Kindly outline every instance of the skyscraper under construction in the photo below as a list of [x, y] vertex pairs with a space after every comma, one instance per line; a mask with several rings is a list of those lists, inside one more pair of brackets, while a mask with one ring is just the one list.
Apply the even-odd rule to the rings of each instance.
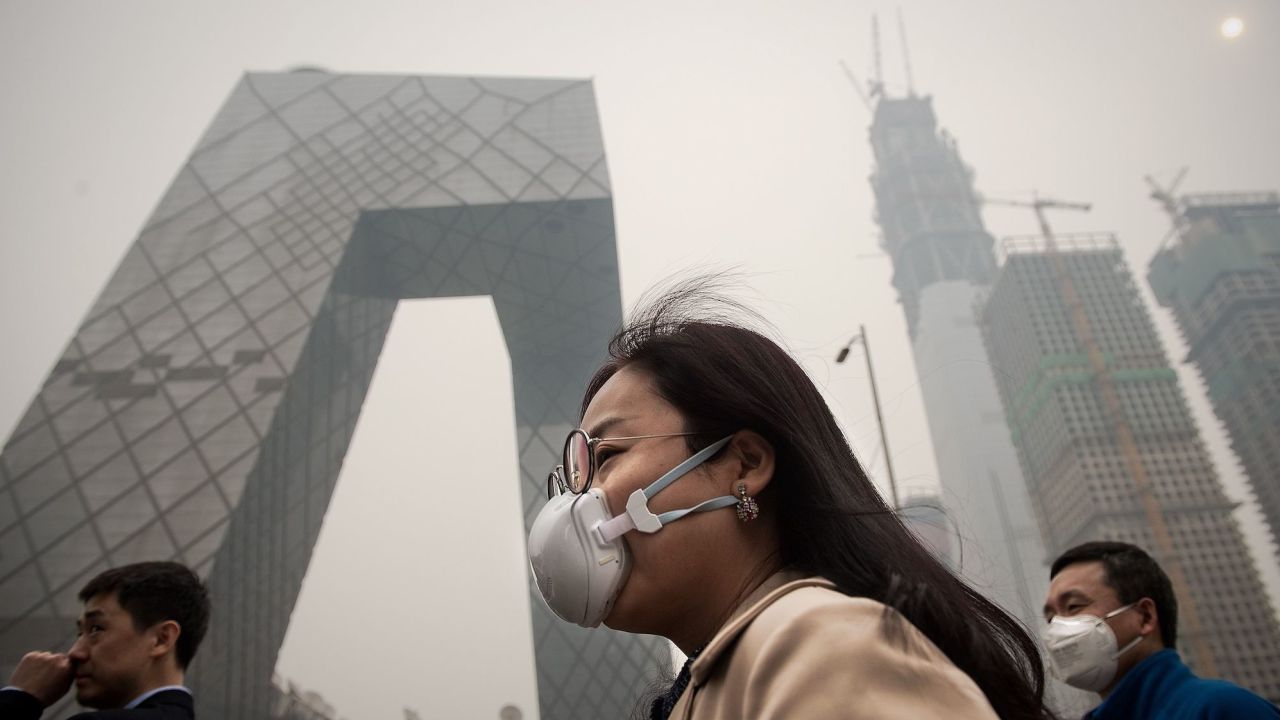
[[1178, 200], [1160, 191], [1156, 193], [1174, 217], [1177, 232], [1174, 241], [1162, 248], [1151, 262], [1148, 279], [1158, 301], [1172, 310], [1189, 347], [1187, 361], [1195, 363], [1208, 388], [1214, 411], [1223, 423], [1258, 501], [1274, 541], [1280, 542], [1280, 390], [1280, 194], [1273, 192], [1188, 195]]
[[1232, 680], [1274, 700], [1280, 699], [1280, 629], [1239, 530], [1181, 390], [1114, 236], [1090, 235], [1005, 241], [1005, 260], [983, 311], [984, 332], [1016, 447], [1050, 555], [1082, 542], [1103, 539], [1131, 542], [1149, 549], [1169, 571], [1181, 601], [1179, 647], [1198, 673]]
[[939, 129], [930, 97], [887, 97], [880, 92], [869, 134], [877, 166], [872, 179], [884, 247], [894, 262], [893, 282], [905, 311], [936, 458], [944, 503], [959, 529], [961, 545], [955, 549], [960, 574], [982, 592], [1029, 625], [1039, 622], [1041, 600], [1048, 581], [1042, 546], [975, 315], [975, 304], [986, 292], [997, 270], [992, 237], [984, 227], [970, 169], [963, 164], [954, 139]]

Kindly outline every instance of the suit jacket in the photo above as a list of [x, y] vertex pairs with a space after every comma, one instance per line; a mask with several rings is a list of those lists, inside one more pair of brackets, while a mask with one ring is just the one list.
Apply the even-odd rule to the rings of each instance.
[[[189, 693], [179, 690], [168, 690], [152, 695], [134, 708], [89, 711], [72, 716], [71, 720], [194, 720], [193, 700]], [[0, 717], [4, 720], [38, 720], [44, 710], [36, 698], [25, 692], [9, 690], [0, 693]]]
[[843, 718], [909, 718], [921, 720], [997, 720], [997, 716], [975, 682], [952, 663], [930, 640], [904, 619], [904, 637], [889, 639], [881, 632], [888, 608], [877, 601], [843, 595], [825, 578], [800, 578], [784, 571], [764, 583], [739, 608], [691, 664], [690, 683], [671, 712], [671, 720], [709, 720]]

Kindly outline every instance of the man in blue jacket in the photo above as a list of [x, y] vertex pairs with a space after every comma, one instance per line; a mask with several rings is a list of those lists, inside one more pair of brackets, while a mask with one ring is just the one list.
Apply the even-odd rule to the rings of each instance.
[[1202, 679], [1194, 675], [1176, 653], [1177, 601], [1167, 575], [1148, 554], [1136, 546], [1118, 542], [1091, 542], [1072, 548], [1056, 559], [1051, 568], [1051, 586], [1043, 608], [1048, 625], [1043, 635], [1053, 674], [1071, 686], [1101, 694], [1102, 703], [1085, 715], [1085, 720], [1218, 720], [1280, 719], [1280, 709], [1249, 691], [1226, 681]]

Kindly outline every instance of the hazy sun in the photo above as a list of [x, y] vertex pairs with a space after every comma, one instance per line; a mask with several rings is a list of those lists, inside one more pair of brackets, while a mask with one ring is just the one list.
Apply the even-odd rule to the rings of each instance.
[[1221, 33], [1225, 38], [1232, 39], [1239, 37], [1242, 33], [1244, 29], [1244, 23], [1239, 17], [1229, 17], [1222, 22], [1220, 29]]

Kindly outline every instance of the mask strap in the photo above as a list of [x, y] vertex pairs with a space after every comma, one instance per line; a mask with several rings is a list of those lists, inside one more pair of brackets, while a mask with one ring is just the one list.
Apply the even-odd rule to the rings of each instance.
[[663, 526], [693, 512], [704, 512], [730, 506], [737, 503], [737, 497], [723, 496], [706, 501], [692, 508], [670, 511], [659, 516], [652, 513], [647, 506], [648, 499], [718, 452], [731, 441], [732, 436], [728, 436], [705, 448], [673, 468], [644, 489], [634, 491], [628, 499], [625, 512], [599, 524], [597, 529], [601, 538], [607, 543], [632, 530], [648, 533], [654, 533]]
[[651, 498], [688, 472], [708, 459], [730, 442], [733, 436], [728, 436], [712, 444], [693, 455], [666, 473], [644, 489], [643, 493], [646, 498]]
[[1103, 616], [1103, 619], [1109, 619], [1122, 613], [1134, 607], [1138, 603], [1136, 602], [1125, 605], [1125, 606], [1116, 609], [1110, 612]]
[[[1116, 651], [1112, 658], [1117, 658], [1136, 646], [1144, 639], [1145, 635], [1140, 634], [1132, 640], [1132, 641]], [[1117, 615], [1136, 606], [1138, 602], [1134, 602], [1112, 611], [1104, 616], [1104, 619], [1108, 619]]]
[[608, 520], [603, 521], [596, 526], [597, 531], [601, 539], [606, 543], [611, 542], [626, 533], [632, 530], [636, 527], [629, 514], [624, 512]]
[[1119, 657], [1137, 645], [1146, 637], [1140, 633], [1135, 639], [1122, 648], [1121, 648], [1113, 655], [1113, 659]]
[[732, 496], [722, 496], [702, 502], [692, 508], [672, 511], [657, 516], [660, 523], [665, 525], [675, 521], [688, 514], [693, 513], [705, 512], [734, 505], [738, 503], [739, 499]]
[[[654, 533], [662, 527], [691, 513], [705, 512], [731, 506], [738, 503], [739, 499], [732, 496], [722, 496], [705, 501], [691, 508], [675, 510], [655, 516], [647, 507], [647, 502], [642, 490], [635, 490], [628, 500], [627, 511], [597, 525], [597, 529], [602, 540], [607, 543], [632, 530], [639, 530], [646, 533]], [[636, 522], [636, 518], [640, 518], [640, 522]]]

